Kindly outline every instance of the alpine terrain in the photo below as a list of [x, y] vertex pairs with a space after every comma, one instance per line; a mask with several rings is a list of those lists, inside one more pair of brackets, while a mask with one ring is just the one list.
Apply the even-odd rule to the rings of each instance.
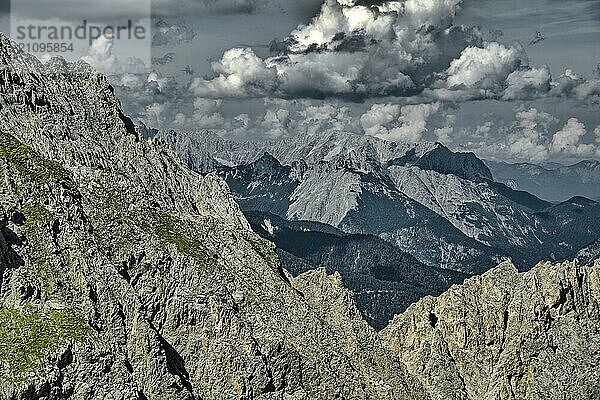
[[490, 169], [495, 179], [500, 182], [504, 183], [514, 189], [527, 191], [548, 201], [559, 202], [565, 201], [577, 195], [596, 200], [600, 198], [600, 161], [581, 161], [575, 164], [566, 166], [553, 163], [538, 165], [526, 163], [512, 164], [502, 162], [486, 161], [486, 164]]
[[[508, 262], [443, 293], [439, 282], [450, 284], [470, 273], [481, 272], [510, 249], [526, 249], [527, 240], [551, 237], [577, 207], [581, 221], [590, 205], [581, 200], [555, 207], [490, 182], [489, 171], [471, 155], [453, 155], [438, 145], [401, 149], [382, 142], [352, 138], [375, 151], [366, 160], [363, 151], [330, 153], [324, 146], [287, 147], [294, 155], [269, 149], [282, 165], [262, 154], [232, 151], [228, 143], [214, 160], [220, 174], [226, 177], [235, 194], [216, 173], [200, 174], [189, 169], [160, 139], [144, 139], [122, 110], [107, 79], [83, 62], [70, 64], [56, 58], [44, 65], [0, 35], [0, 116], [0, 399], [287, 399], [598, 399], [600, 307], [600, 261], [592, 265], [542, 263], [524, 274]], [[360, 281], [364, 275], [407, 292], [420, 284], [441, 293], [438, 297], [404, 298], [415, 303], [378, 333], [364, 321], [343, 275], [321, 268], [306, 270], [325, 263]], [[243, 214], [247, 176], [240, 169], [244, 164], [270, 172], [255, 182], [256, 212]], [[456, 210], [443, 200], [449, 194], [426, 188], [428, 177], [436, 182], [450, 181], [467, 192]], [[311, 246], [309, 236], [278, 247], [253, 232], [252, 226], [266, 236], [282, 232], [323, 236], [318, 246]], [[423, 181], [420, 202], [398, 188], [407, 174]], [[266, 210], [267, 180], [280, 181], [281, 201]], [[468, 190], [484, 192], [490, 202], [473, 204]], [[286, 271], [280, 260], [296, 264], [296, 277]], [[415, 256], [428, 240], [432, 250], [420, 257]], [[561, 237], [569, 251], [580, 241]], [[426, 199], [437, 199], [438, 210], [426, 205]], [[368, 261], [351, 263], [358, 251]], [[325, 196], [327, 191], [342, 196], [338, 202]], [[367, 252], [381, 248], [382, 261]], [[316, 209], [309, 200], [312, 194], [320, 202]], [[225, 165], [226, 154], [238, 164]], [[541, 225], [524, 223], [529, 217]]]
[[386, 141], [372, 137], [338, 132], [299, 135], [289, 139], [271, 142], [232, 142], [206, 132], [188, 133], [158, 132], [191, 168], [201, 173], [216, 172], [225, 180], [257, 233], [276, 244], [286, 268], [295, 274], [323, 264], [330, 272], [339, 271], [356, 294], [359, 308], [374, 327], [383, 328], [394, 314], [401, 312], [418, 297], [427, 294], [436, 295], [470, 275], [485, 272], [503, 260], [511, 259], [520, 270], [526, 270], [541, 260], [565, 260], [574, 258], [578, 251], [600, 237], [600, 204], [580, 196], [556, 205], [495, 181], [488, 167], [472, 153], [455, 153], [438, 143], [407, 144]]

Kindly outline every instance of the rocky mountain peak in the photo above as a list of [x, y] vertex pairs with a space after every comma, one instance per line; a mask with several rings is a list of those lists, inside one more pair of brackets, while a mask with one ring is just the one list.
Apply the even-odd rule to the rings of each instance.
[[474, 181], [481, 181], [482, 179], [493, 180], [492, 175], [489, 169], [482, 160], [478, 159], [474, 153], [455, 153], [439, 143], [437, 147], [428, 152], [414, 164], [423, 169], [432, 170], [444, 174], [453, 174], [462, 178]]
[[258, 170], [263, 171], [266, 173], [272, 173], [282, 167], [281, 163], [274, 157], [268, 152], [265, 152], [262, 156], [253, 163], [254, 167]]
[[[254, 234], [224, 182], [213, 173], [202, 176], [188, 169], [160, 140], [140, 140], [129, 132], [130, 127], [106, 79], [81, 65], [55, 61], [48, 66], [37, 63], [28, 69], [3, 71], [0, 77], [0, 182], [0, 374], [0, 398], [62, 398], [105, 399], [115, 395], [128, 400], [148, 398], [172, 399], [291, 398], [302, 399], [357, 398], [397, 399], [406, 397], [427, 398], [420, 386], [359, 317], [342, 313], [328, 322], [312, 296], [318, 296], [319, 289], [306, 284], [299, 286], [281, 267], [272, 245]], [[4, 62], [26, 66], [28, 57], [3, 37], [0, 50]], [[354, 326], [371, 340], [367, 347], [362, 336], [347, 337], [347, 326]], [[53, 74], [59, 64], [73, 75]]]
[[[132, 122], [125, 116], [110, 84], [104, 76], [94, 71], [92, 67], [83, 61], [68, 63], [60, 59], [54, 59], [45, 65], [34, 57], [24, 52], [3, 36], [0, 40], [0, 59], [5, 68], [0, 74], [0, 103], [5, 111], [3, 120], [5, 132], [13, 130], [20, 132], [21, 138], [31, 142], [44, 155], [70, 162], [74, 159], [91, 167], [114, 168], [117, 164], [117, 158], [123, 155], [122, 150], [129, 147], [127, 143], [139, 140]], [[53, 151], [54, 148], [62, 148], [60, 152]]]

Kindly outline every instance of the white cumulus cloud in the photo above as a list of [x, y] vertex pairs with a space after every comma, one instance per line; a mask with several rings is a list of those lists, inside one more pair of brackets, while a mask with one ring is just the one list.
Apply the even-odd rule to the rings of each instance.
[[213, 63], [212, 66], [214, 71], [220, 75], [211, 80], [206, 80], [198, 78], [192, 81], [190, 88], [196, 95], [204, 97], [243, 97], [262, 96], [272, 91], [276, 85], [277, 77], [277, 72], [275, 68], [270, 67], [249, 48], [236, 48], [226, 51], [221, 60]]
[[550, 72], [547, 66], [543, 66], [541, 67], [515, 71], [508, 75], [506, 82], [507, 87], [506, 88], [503, 95], [503, 99], [507, 100], [526, 99], [531, 99], [539, 97], [546, 94], [550, 90], [551, 76]]
[[427, 124], [429, 117], [437, 112], [440, 107], [439, 103], [423, 104], [401, 106], [390, 104], [374, 104], [371, 109], [361, 116], [360, 121], [365, 133], [369, 135], [392, 141], [409, 142], [409, 143], [418, 142], [423, 139], [423, 134], [427, 129]]
[[589, 156], [594, 154], [595, 150], [595, 146], [592, 144], [588, 144], [582, 143], [582, 139], [587, 133], [585, 125], [576, 118], [570, 118], [565, 124], [562, 129], [554, 134], [550, 146], [550, 150], [554, 153], [562, 153], [580, 156]]
[[495, 89], [502, 85], [508, 76], [520, 65], [522, 55], [521, 51], [513, 47], [507, 47], [501, 44], [495, 42], [485, 43], [484, 47], [470, 47], [464, 50], [458, 59], [453, 60], [447, 71], [448, 75], [447, 80], [448, 86], [452, 88], [458, 87], [486, 89], [491, 90]]
[[[312, 97], [337, 96], [362, 97], [393, 95], [410, 95], [420, 91], [434, 80], [435, 74], [448, 68], [452, 60], [459, 56], [465, 48], [482, 43], [477, 29], [451, 25], [461, 0], [410, 0], [402, 2], [393, 1], [371, 6], [358, 5], [348, 0], [327, 0], [323, 5], [319, 14], [309, 23], [298, 27], [278, 47], [281, 54], [261, 60], [248, 49], [234, 49], [226, 51], [222, 60], [214, 65], [215, 78], [210, 80], [199, 79], [193, 84], [198, 91], [215, 97], [254, 96], [261, 93], [286, 97]], [[252, 65], [260, 63], [261, 69], [250, 69], [245, 75], [236, 70], [228, 70], [218, 67], [231, 61], [232, 53], [252, 60]]]
[[119, 59], [112, 51], [114, 44], [114, 40], [110, 37], [106, 35], [102, 35], [94, 41], [88, 51], [88, 55], [81, 59], [85, 61], [91, 65], [100, 72], [106, 75], [115, 75], [145, 73], [146, 67], [143, 60], [136, 58]]

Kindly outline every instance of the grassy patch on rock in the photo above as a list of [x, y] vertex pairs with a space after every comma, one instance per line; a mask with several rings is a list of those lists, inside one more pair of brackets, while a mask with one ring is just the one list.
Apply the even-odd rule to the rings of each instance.
[[28, 146], [22, 143], [16, 137], [4, 132], [0, 132], [0, 156], [4, 157], [8, 163], [14, 167], [19, 174], [30, 179], [39, 186], [43, 185], [50, 181], [62, 182], [68, 187], [74, 187], [73, 181], [69, 178], [68, 173], [59, 162], [53, 160], [49, 160], [41, 156]]
[[21, 211], [27, 220], [23, 226], [23, 231], [26, 235], [29, 246], [28, 253], [29, 259], [36, 269], [37, 275], [40, 279], [44, 290], [48, 293], [52, 293], [55, 285], [55, 280], [51, 271], [48, 260], [48, 254], [52, 251], [49, 246], [50, 240], [47, 225], [52, 217], [52, 213], [44, 206], [37, 204], [31, 204], [23, 207]]
[[183, 222], [172, 216], [164, 213], [158, 216], [158, 220], [156, 224], [156, 234], [163, 240], [176, 246], [178, 252], [193, 258], [200, 263], [205, 263], [207, 260], [207, 254], [206, 250], [199, 240], [192, 237], [185, 228]]
[[9, 309], [2, 307], [0, 311], [0, 375], [3, 380], [15, 383], [25, 381], [30, 373], [41, 368], [49, 355], [57, 351], [60, 347], [73, 342], [83, 342], [90, 333], [90, 329], [81, 318], [71, 311], [58, 311], [42, 312], [34, 311], [28, 307], [24, 309]]

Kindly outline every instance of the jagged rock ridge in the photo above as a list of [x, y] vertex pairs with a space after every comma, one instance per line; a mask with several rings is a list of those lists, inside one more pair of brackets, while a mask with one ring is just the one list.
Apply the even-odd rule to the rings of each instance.
[[[452, 171], [479, 181], [489, 178], [489, 171], [485, 165], [473, 156], [452, 153], [438, 143], [409, 144], [388, 142], [371, 137], [331, 131], [322, 135], [302, 135], [277, 142], [247, 142], [239, 143], [228, 141], [207, 133], [178, 133], [170, 131], [158, 133], [188, 162], [189, 167], [202, 173], [212, 169], [218, 171], [235, 193], [237, 202], [247, 211], [268, 211], [290, 220], [316, 221], [337, 227], [348, 233], [372, 234], [384, 238], [428, 265], [469, 272], [479, 265], [493, 266], [507, 254], [502, 251], [478, 242], [465, 234], [445, 218], [398, 190], [389, 171], [401, 168], [413, 168], [425, 171]], [[267, 160], [272, 160], [272, 176], [263, 170], [261, 166]]]
[[393, 316], [402, 312], [410, 305], [426, 295], [439, 295], [453, 284], [460, 283], [469, 275], [458, 272], [424, 265], [410, 255], [402, 251], [395, 246], [373, 235], [347, 234], [330, 226], [312, 222], [300, 221], [287, 221], [275, 215], [261, 212], [244, 212], [255, 232], [274, 243], [285, 268], [295, 276], [308, 270], [324, 266], [329, 273], [339, 272], [346, 286], [353, 292], [358, 306], [366, 320], [377, 330], [385, 327]]
[[[0, 193], [1, 250], [0, 317], [4, 334], [0, 339], [0, 398], [13, 399], [147, 399], [276, 399], [383, 398], [426, 397], [418, 383], [408, 375], [400, 361], [384, 350], [381, 342], [360, 316], [346, 291], [323, 275], [319, 287], [310, 286], [310, 278], [292, 279], [280, 266], [272, 245], [254, 234], [221, 179], [192, 173], [160, 141], [141, 141], [123, 114], [107, 80], [83, 63], [69, 64], [57, 59], [44, 66], [0, 35], [0, 61], [7, 66], [0, 75], [1, 138], [0, 175], [3, 184]], [[340, 315], [312, 300], [335, 297]], [[20, 330], [43, 333], [18, 339]]]
[[577, 262], [560, 264], [542, 263], [528, 272], [519, 274], [513, 264], [505, 263], [480, 277], [474, 277], [436, 298], [430, 297], [425, 298], [394, 319], [381, 334], [412, 372], [417, 375], [433, 399], [533, 399], [595, 399], [600, 397], [600, 388], [597, 384], [600, 372], [600, 261], [592, 267], [581, 267]]

